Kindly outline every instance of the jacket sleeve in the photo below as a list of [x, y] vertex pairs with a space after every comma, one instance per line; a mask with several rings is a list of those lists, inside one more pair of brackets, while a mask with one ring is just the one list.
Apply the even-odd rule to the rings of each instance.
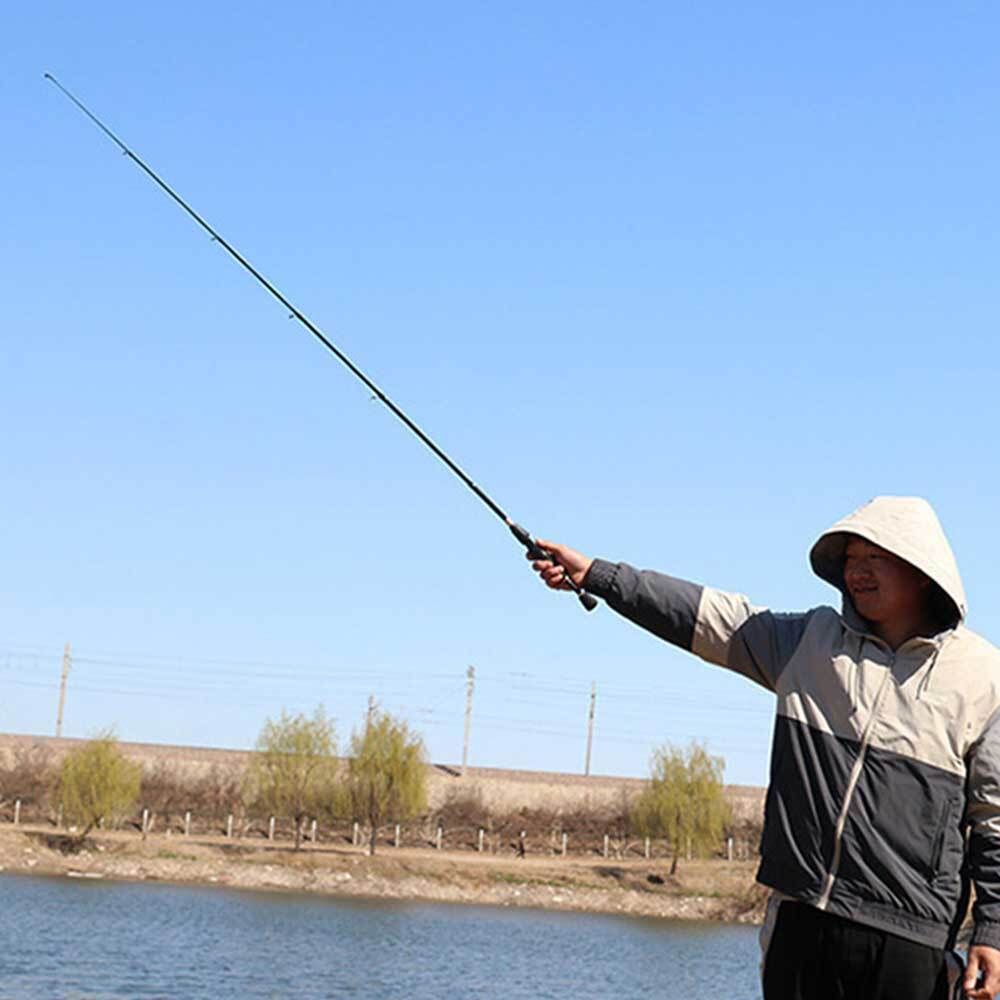
[[966, 818], [969, 824], [968, 861], [969, 875], [975, 888], [973, 915], [975, 925], [972, 943], [1000, 949], [1000, 713], [995, 713], [970, 751], [968, 759], [967, 802]]
[[602, 598], [618, 613], [663, 639], [715, 664], [734, 670], [770, 690], [775, 690], [778, 677], [802, 638], [811, 614], [777, 614], [754, 605], [743, 595], [724, 592], [647, 570], [637, 570], [625, 563], [612, 563], [595, 559], [584, 582], [585, 589]]

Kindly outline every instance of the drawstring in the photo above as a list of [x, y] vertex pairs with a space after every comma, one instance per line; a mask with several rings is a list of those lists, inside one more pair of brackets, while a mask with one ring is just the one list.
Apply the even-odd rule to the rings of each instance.
[[852, 694], [853, 706], [853, 712], [857, 712], [860, 706], [861, 678], [861, 667], [864, 644], [864, 637], [858, 633], [853, 633], [857, 648], [853, 659], [854, 663], [853, 678], [853, 690]]

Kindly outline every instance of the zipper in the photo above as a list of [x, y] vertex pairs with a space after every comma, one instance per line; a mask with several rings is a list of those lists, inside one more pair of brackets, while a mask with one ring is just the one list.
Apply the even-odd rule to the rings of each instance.
[[840, 861], [843, 834], [854, 793], [862, 772], [872, 732], [887, 685], [892, 675], [896, 654], [894, 650], [879, 688], [876, 694], [869, 717], [863, 730], [858, 755], [851, 770], [845, 791], [842, 805], [835, 828], [833, 854], [822, 892], [816, 905], [819, 910], [827, 910]]

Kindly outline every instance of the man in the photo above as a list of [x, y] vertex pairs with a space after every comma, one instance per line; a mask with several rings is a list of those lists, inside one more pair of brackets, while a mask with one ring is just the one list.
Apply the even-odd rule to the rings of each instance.
[[946, 957], [967, 909], [969, 880], [975, 886], [974, 928], [963, 985], [969, 1000], [987, 1000], [1000, 991], [1000, 651], [963, 626], [965, 597], [954, 556], [931, 505], [919, 498], [878, 497], [822, 534], [810, 553], [813, 570], [842, 592], [842, 611], [823, 606], [801, 614], [778, 614], [752, 605], [745, 597], [582, 555], [560, 544], [539, 541], [555, 558], [532, 563], [549, 587], [565, 589], [567, 576], [629, 619], [671, 643], [748, 677], [777, 694], [776, 720], [758, 880], [774, 891], [762, 937], [765, 1000], [943, 1000], [948, 996]]

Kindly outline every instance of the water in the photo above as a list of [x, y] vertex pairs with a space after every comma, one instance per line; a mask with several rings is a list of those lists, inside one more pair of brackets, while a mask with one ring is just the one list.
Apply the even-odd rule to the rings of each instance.
[[684, 1000], [704, 996], [743, 1000], [758, 997], [756, 928], [746, 926], [652, 920], [497, 908], [373, 902], [149, 884], [89, 882], [55, 878], [0, 876], [0, 999], [15, 1000], [106, 1000], [110, 998], [343, 998], [429, 1000], [468, 998], [606, 1000]]

